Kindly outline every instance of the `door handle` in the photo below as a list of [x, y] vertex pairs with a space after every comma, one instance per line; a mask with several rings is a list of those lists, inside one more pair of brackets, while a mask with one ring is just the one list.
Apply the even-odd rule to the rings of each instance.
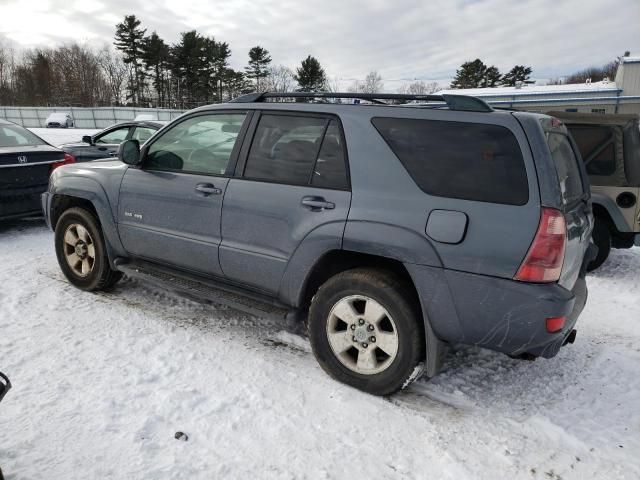
[[222, 189], [216, 188], [213, 184], [207, 183], [200, 183], [196, 185], [195, 190], [199, 192], [204, 194], [204, 196], [214, 195], [218, 195], [222, 193]]
[[330, 210], [335, 208], [335, 204], [331, 202], [326, 201], [323, 197], [311, 196], [307, 196], [302, 199], [301, 204], [311, 209], [311, 211]]

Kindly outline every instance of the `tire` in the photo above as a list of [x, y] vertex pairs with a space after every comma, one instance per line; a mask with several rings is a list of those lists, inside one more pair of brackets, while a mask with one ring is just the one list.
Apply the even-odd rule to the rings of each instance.
[[322, 368], [334, 379], [374, 395], [388, 395], [404, 388], [420, 376], [424, 368], [425, 352], [424, 326], [419, 306], [412, 287], [396, 275], [377, 269], [360, 268], [339, 273], [331, 278], [319, 288], [311, 303], [308, 319], [310, 341], [315, 356]]
[[593, 271], [600, 267], [607, 259], [610, 253], [612, 241], [611, 232], [607, 224], [596, 217], [594, 229], [592, 235], [592, 240], [598, 248], [598, 252], [596, 257], [587, 267], [587, 271]]
[[111, 269], [108, 260], [103, 236], [99, 223], [92, 213], [82, 208], [73, 207], [63, 212], [56, 225], [55, 232], [55, 247], [57, 259], [61, 269], [68, 280], [77, 288], [87, 291], [95, 291], [109, 289], [122, 277], [122, 273]]

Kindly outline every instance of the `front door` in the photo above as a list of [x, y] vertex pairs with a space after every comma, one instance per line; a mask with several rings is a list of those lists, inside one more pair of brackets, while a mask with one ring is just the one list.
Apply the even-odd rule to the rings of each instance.
[[270, 293], [276, 293], [288, 262], [301, 243], [327, 231], [322, 228], [331, 224], [331, 232], [339, 232], [335, 241], [339, 247], [350, 204], [351, 195], [348, 181], [344, 140], [336, 117], [285, 114], [276, 112], [261, 115], [248, 150], [242, 176], [230, 180], [225, 196], [222, 218], [222, 242], [220, 250], [220, 261], [223, 272], [231, 280], [255, 287]]
[[119, 233], [125, 249], [131, 255], [207, 275], [221, 275], [218, 254], [220, 239], [220, 219], [223, 198], [229, 181], [228, 173], [233, 170], [237, 151], [236, 145], [246, 117], [246, 112], [227, 112], [218, 114], [208, 113], [187, 117], [157, 138], [142, 152], [143, 160], [141, 168], [128, 168], [121, 185], [118, 212]]

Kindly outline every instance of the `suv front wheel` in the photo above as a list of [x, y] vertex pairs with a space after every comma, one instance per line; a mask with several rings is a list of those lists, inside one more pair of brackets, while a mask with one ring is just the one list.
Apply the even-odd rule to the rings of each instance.
[[407, 386], [422, 373], [425, 355], [424, 327], [412, 287], [398, 276], [377, 269], [354, 269], [336, 275], [321, 286], [312, 301], [309, 313], [309, 335], [314, 354], [324, 370], [337, 380], [374, 395], [387, 395]]
[[75, 286], [83, 290], [90, 291], [107, 289], [115, 284], [121, 278], [122, 273], [111, 269], [109, 263], [104, 242], [99, 224], [93, 214], [82, 208], [70, 208], [62, 213], [56, 225], [55, 232], [55, 248], [58, 262], [67, 279]]

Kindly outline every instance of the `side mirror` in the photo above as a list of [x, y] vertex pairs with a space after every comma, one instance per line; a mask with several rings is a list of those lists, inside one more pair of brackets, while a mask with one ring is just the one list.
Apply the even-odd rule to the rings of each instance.
[[140, 146], [139, 141], [134, 139], [129, 139], [120, 144], [118, 151], [118, 158], [123, 162], [129, 165], [136, 166], [141, 163]]
[[85, 143], [90, 144], [88, 145], [93, 145], [92, 137], [89, 135], [85, 135], [83, 136], [82, 137], [82, 142]]

